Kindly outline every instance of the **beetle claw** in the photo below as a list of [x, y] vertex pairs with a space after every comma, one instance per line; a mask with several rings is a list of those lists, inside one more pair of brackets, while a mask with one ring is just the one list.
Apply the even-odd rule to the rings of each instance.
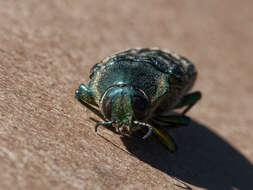
[[98, 128], [101, 124], [101, 122], [97, 122], [95, 126], [95, 131], [96, 133]]

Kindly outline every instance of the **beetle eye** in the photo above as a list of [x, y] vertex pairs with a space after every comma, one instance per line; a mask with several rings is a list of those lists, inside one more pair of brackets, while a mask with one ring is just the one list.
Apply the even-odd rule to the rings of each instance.
[[109, 97], [104, 98], [102, 104], [102, 109], [104, 114], [107, 119], [111, 120], [112, 106], [112, 98], [108, 96]]
[[133, 95], [135, 96], [132, 96], [131, 100], [132, 106], [135, 116], [137, 120], [141, 120], [146, 119], [144, 118], [148, 115], [149, 107], [149, 103], [147, 99], [146, 98], [146, 97], [138, 95]]

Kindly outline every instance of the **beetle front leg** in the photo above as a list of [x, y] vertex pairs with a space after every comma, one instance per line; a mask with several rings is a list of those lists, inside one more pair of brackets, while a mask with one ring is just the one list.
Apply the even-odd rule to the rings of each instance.
[[175, 108], [180, 108], [186, 106], [187, 106], [182, 113], [184, 115], [198, 102], [201, 98], [201, 93], [198, 91], [194, 92], [193, 92], [182, 97], [181, 101], [179, 103]]
[[105, 122], [97, 122], [96, 126], [95, 127], [95, 132], [97, 132], [97, 128], [100, 126], [110, 126], [114, 123], [111, 121], [107, 121]]
[[105, 121], [106, 121], [106, 119], [103, 115], [99, 110], [94, 107], [97, 107], [98, 109], [98, 106], [96, 102], [95, 101], [94, 96], [91, 90], [83, 84], [81, 84], [79, 88], [79, 89], [76, 90], [75, 95], [76, 97], [80, 102], [81, 103], [94, 113], [98, 116]]
[[92, 91], [87, 87], [83, 84], [81, 84], [79, 88], [79, 89], [76, 90], [75, 95], [77, 99], [85, 102], [94, 106], [98, 107], [97, 103], [95, 101], [94, 95]]

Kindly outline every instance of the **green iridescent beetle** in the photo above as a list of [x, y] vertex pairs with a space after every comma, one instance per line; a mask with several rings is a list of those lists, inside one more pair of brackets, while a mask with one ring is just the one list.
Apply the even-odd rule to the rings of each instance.
[[[189, 125], [190, 117], [185, 116], [186, 112], [201, 98], [201, 92], [195, 92], [187, 94], [192, 87], [197, 77], [197, 72], [193, 64], [187, 59], [175, 53], [164, 51], [157, 49], [139, 49], [130, 49], [105, 58], [100, 62], [93, 66], [90, 72], [90, 81], [88, 86], [81, 84], [75, 93], [77, 99], [83, 103], [88, 108], [105, 121], [96, 123], [95, 130], [96, 132], [99, 125], [106, 126], [111, 126], [115, 127], [117, 132], [126, 135], [131, 135], [134, 131], [139, 130], [145, 131], [144, 139], [148, 137], [152, 134], [156, 138], [172, 152], [176, 150], [176, 146], [173, 140], [169, 134], [169, 130], [176, 127]], [[171, 114], [172, 110], [185, 107], [181, 114]]]

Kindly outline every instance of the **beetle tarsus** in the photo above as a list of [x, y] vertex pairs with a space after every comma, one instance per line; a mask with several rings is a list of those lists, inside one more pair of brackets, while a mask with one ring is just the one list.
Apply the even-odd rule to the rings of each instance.
[[145, 139], [149, 137], [152, 133], [152, 126], [148, 124], [144, 125], [148, 127], [148, 132], [141, 138], [144, 139]]
[[114, 122], [110, 121], [108, 122], [97, 122], [95, 126], [95, 131], [96, 133], [98, 128], [101, 124], [101, 126], [108, 126], [112, 124]]
[[119, 126], [116, 126], [116, 132], [119, 133], [120, 133]]
[[148, 132], [141, 138], [143, 139], [147, 139], [150, 135], [151, 137], [152, 131], [152, 126], [147, 123], [136, 121], [134, 121], [134, 124], [141, 126], [149, 127], [148, 128]]

